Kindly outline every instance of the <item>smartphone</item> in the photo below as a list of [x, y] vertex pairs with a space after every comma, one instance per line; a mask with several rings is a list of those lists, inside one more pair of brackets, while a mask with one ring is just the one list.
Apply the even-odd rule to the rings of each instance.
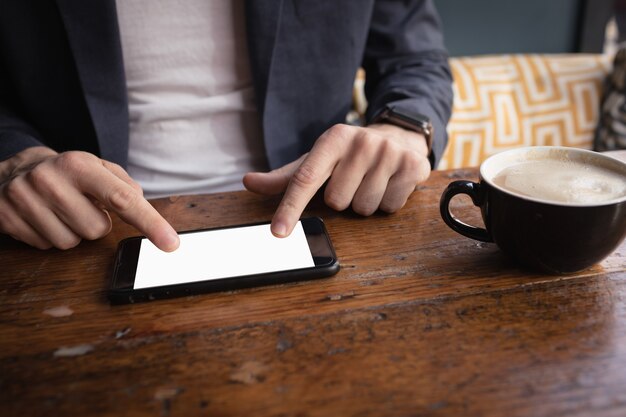
[[107, 295], [112, 304], [129, 303], [216, 291], [223, 291], [255, 286], [321, 278], [331, 276], [339, 270], [339, 263], [323, 221], [318, 217], [300, 219], [289, 237], [279, 239], [271, 234], [269, 222], [183, 232], [179, 233], [180, 246], [176, 251], [169, 253], [161, 251], [145, 237], [135, 237], [124, 239], [119, 243], [114, 261], [112, 283]]

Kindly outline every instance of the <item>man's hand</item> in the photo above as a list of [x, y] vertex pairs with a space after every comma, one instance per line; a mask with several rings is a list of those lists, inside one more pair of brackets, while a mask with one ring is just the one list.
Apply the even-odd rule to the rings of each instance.
[[145, 200], [140, 186], [119, 166], [85, 152], [72, 151], [59, 154], [47, 147], [35, 147], [27, 149], [0, 163], [0, 233], [5, 233], [32, 246], [42, 249], [53, 247], [67, 249], [75, 246], [83, 239], [93, 240], [104, 236], [110, 232], [112, 225], [108, 210], [117, 213], [121, 219], [134, 226], [162, 250], [173, 251], [179, 246], [178, 235], [165, 219]]
[[430, 173], [430, 163], [427, 158], [427, 145], [423, 135], [388, 124], [377, 124], [364, 127], [358, 127], [346, 125], [334, 125], [319, 138], [309, 153], [282, 167], [267, 173], [248, 173], [242, 182], [249, 191], [267, 195], [285, 193], [273, 218], [271, 228], [273, 235], [284, 237], [290, 234], [309, 201], [323, 184], [328, 180], [324, 195], [326, 204], [336, 210], [343, 210], [351, 206], [356, 213], [367, 216], [372, 214], [378, 209], [391, 213], [402, 208], [418, 183], [427, 179]]

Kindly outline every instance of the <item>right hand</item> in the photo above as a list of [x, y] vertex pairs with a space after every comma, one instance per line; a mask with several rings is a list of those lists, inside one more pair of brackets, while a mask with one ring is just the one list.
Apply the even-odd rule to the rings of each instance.
[[45, 147], [34, 147], [27, 149], [0, 163], [0, 231], [39, 249], [57, 248], [68, 249], [77, 245], [82, 239], [93, 240], [103, 237], [111, 231], [112, 223], [108, 211], [113, 211], [124, 221], [135, 227], [163, 251], [174, 251], [179, 245], [179, 238], [172, 226], [145, 200], [140, 186], [118, 165], [101, 159], [90, 153], [75, 151], [59, 153]]

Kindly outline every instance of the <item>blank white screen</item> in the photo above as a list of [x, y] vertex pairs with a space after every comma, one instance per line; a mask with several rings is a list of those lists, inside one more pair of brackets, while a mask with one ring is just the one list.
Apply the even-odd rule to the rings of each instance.
[[134, 285], [134, 289], [138, 289], [248, 275], [278, 271], [284, 271], [315, 266], [301, 223], [298, 222], [292, 234], [285, 238], [278, 238], [272, 235], [269, 224], [185, 234], [180, 234], [180, 246], [176, 251], [169, 253], [161, 251], [148, 240], [144, 238], [141, 243]]

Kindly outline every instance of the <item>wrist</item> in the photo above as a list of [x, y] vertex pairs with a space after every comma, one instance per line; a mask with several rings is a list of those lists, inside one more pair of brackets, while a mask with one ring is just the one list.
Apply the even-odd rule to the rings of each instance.
[[422, 134], [426, 141], [427, 149], [427, 156], [430, 154], [433, 136], [433, 126], [429, 118], [425, 115], [408, 110], [395, 105], [390, 105], [388, 104], [374, 116], [373, 123], [384, 123], [393, 125], [412, 131]]
[[411, 130], [403, 128], [399, 126], [387, 123], [375, 123], [367, 126], [367, 128], [373, 129], [382, 134], [400, 138], [403, 142], [411, 147], [411, 148], [416, 149], [419, 154], [425, 157], [428, 157], [429, 151], [426, 137], [421, 133]]

